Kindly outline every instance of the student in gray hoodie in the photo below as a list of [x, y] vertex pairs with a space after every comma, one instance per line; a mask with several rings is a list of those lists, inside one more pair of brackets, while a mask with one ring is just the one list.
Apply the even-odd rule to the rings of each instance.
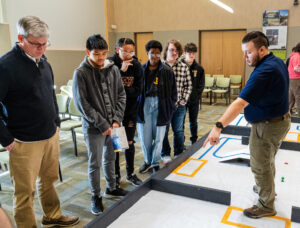
[[82, 115], [82, 125], [85, 141], [88, 151], [88, 174], [90, 189], [92, 194], [91, 205], [91, 212], [96, 215], [100, 214], [103, 210], [102, 198], [100, 191], [100, 169], [103, 158], [103, 168], [106, 181], [106, 190], [103, 197], [110, 198], [119, 198], [127, 194], [128, 192], [116, 186], [115, 171], [115, 155], [113, 148], [111, 134], [111, 130], [120, 126], [122, 121], [126, 103], [126, 96], [119, 70], [111, 61], [107, 60], [108, 47], [106, 41], [98, 34], [89, 37], [86, 43], [86, 51], [87, 55], [84, 60], [74, 72], [73, 81], [73, 90], [74, 102], [79, 111]]

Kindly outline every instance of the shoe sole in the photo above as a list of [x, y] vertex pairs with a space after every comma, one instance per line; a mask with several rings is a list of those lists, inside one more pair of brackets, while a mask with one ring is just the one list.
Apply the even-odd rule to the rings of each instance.
[[96, 213], [91, 210], [91, 213], [96, 216], [100, 215], [102, 213], [104, 212], [99, 211], [101, 212]]
[[80, 222], [79, 218], [77, 221], [71, 224], [66, 225], [60, 224], [56, 223], [58, 224], [52, 224], [46, 225], [42, 224], [42, 227], [48, 228], [53, 227], [68, 227], [73, 226], [79, 223]]
[[275, 216], [277, 213], [278, 212], [267, 213], [259, 215], [252, 214], [244, 210], [243, 214], [247, 217], [251, 218], [256, 219], [260, 218], [265, 217]]
[[104, 197], [108, 199], [120, 199], [124, 196], [118, 196], [112, 195], [105, 193], [104, 193], [103, 197]]
[[126, 179], [126, 182], [131, 184], [132, 185], [136, 187], [140, 186], [141, 185], [136, 184], [133, 182]]
[[151, 170], [152, 168], [150, 165], [148, 168], [142, 171], [139, 171], [139, 173], [143, 174], [149, 172], [150, 168]]

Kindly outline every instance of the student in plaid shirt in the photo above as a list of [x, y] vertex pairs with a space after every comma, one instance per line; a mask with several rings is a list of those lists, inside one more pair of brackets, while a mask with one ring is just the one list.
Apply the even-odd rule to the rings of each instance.
[[[164, 53], [164, 63], [172, 68], [175, 75], [178, 95], [177, 108], [173, 116], [171, 121], [172, 127], [174, 134], [174, 156], [177, 156], [183, 152], [184, 148], [184, 119], [186, 111], [186, 105], [190, 95], [192, 91], [192, 83], [189, 68], [186, 64], [178, 60], [182, 54], [183, 50], [182, 46], [179, 41], [172, 39], [167, 44]], [[162, 151], [161, 153], [162, 159], [165, 164], [171, 161], [170, 152], [171, 154], [171, 149], [168, 138], [169, 125], [167, 125]]]

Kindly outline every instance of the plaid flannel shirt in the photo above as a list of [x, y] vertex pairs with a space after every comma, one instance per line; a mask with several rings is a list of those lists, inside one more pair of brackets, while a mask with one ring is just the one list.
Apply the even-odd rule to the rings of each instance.
[[164, 63], [171, 67], [173, 70], [176, 80], [177, 90], [178, 96], [177, 105], [179, 105], [180, 100], [185, 105], [187, 102], [192, 91], [192, 81], [191, 79], [189, 67], [184, 63], [180, 61], [177, 60], [174, 64], [173, 66], [170, 66], [167, 61], [164, 61]]

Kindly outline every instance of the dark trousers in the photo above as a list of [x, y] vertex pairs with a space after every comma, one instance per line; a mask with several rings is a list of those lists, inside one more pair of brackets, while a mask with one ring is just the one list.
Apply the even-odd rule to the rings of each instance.
[[[127, 176], [131, 176], [134, 172], [134, 159], [135, 153], [134, 138], [136, 127], [136, 122], [123, 120], [123, 125], [125, 129], [128, 142], [129, 141], [133, 141], [133, 143], [131, 144], [129, 144], [129, 148], [125, 150], [125, 154], [126, 166]], [[119, 152], [116, 153], [115, 168], [115, 173], [117, 177], [121, 177], [119, 161]]]
[[190, 140], [193, 144], [194, 143], [197, 141], [198, 137], [197, 130], [198, 132], [198, 126], [197, 119], [199, 111], [199, 100], [198, 102], [192, 103], [188, 103], [186, 106], [187, 109], [189, 114], [190, 130], [191, 135]]
[[[186, 111], [186, 106], [179, 105], [173, 115], [171, 122], [173, 132], [174, 136], [173, 144], [174, 146], [174, 156], [178, 155], [182, 153], [184, 149], [184, 119]], [[165, 138], [164, 136], [163, 146], [161, 154], [162, 157], [166, 156], [170, 156], [171, 150], [170, 144], [169, 143], [168, 134], [170, 126], [170, 124], [169, 123], [166, 127]]]

